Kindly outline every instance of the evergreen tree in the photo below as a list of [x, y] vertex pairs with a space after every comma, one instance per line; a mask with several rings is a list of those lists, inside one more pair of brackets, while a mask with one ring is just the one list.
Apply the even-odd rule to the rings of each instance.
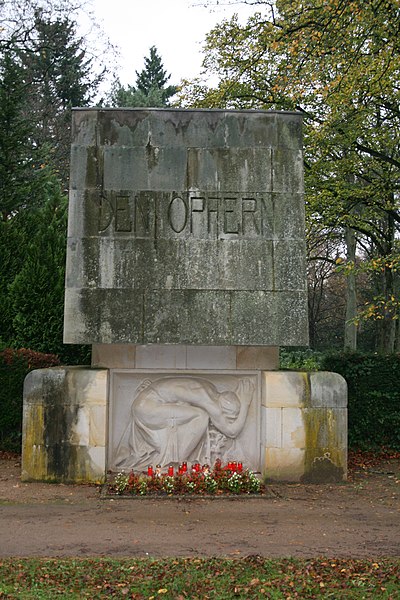
[[58, 182], [55, 178], [48, 190], [47, 198], [42, 206], [24, 214], [24, 223], [19, 223], [29, 235], [25, 235], [24, 245], [25, 255], [24, 260], [9, 287], [9, 299], [12, 312], [13, 346], [18, 347], [25, 347], [44, 352], [60, 353], [62, 345], [64, 285], [64, 269], [66, 246], [67, 200], [61, 195]]
[[5, 222], [27, 205], [39, 202], [42, 194], [48, 171], [46, 165], [44, 152], [39, 150], [34, 142], [34, 127], [31, 121], [23, 114], [28, 112], [27, 99], [26, 71], [19, 61], [18, 54], [12, 50], [8, 50], [0, 57], [0, 218]]
[[30, 238], [32, 232], [26, 225], [26, 215], [42, 203], [52, 177], [51, 171], [43, 151], [34, 142], [34, 129], [31, 121], [23, 114], [27, 112], [28, 90], [26, 83], [26, 71], [19, 60], [18, 52], [10, 49], [3, 52], [0, 61], [0, 257], [0, 340], [8, 343], [12, 340], [13, 332], [12, 320], [13, 314], [9, 293], [9, 288], [24, 263], [26, 256], [26, 240]]
[[52, 153], [52, 162], [63, 184], [64, 190], [68, 189], [69, 171], [71, 108], [87, 106], [93, 98], [103, 75], [93, 76], [92, 59], [87, 55], [84, 40], [76, 36], [76, 24], [64, 16], [54, 19], [39, 10], [35, 12], [34, 30], [32, 34], [31, 47], [20, 54], [27, 71], [27, 78], [31, 92], [29, 116], [36, 124], [34, 138], [38, 147], [50, 145]]
[[150, 49], [150, 56], [145, 58], [145, 67], [139, 74], [136, 70], [137, 77], [136, 82], [137, 89], [143, 92], [147, 96], [150, 94], [151, 90], [157, 89], [161, 91], [163, 96], [164, 102], [167, 103], [168, 99], [176, 93], [178, 87], [170, 85], [165, 87], [171, 76], [167, 74], [163, 66], [162, 60], [157, 51], [156, 47], [152, 46]]
[[162, 60], [155, 46], [150, 47], [150, 56], [144, 58], [145, 66], [141, 72], [136, 71], [136, 82], [135, 86], [130, 85], [123, 87], [117, 79], [109, 96], [109, 105], [117, 107], [167, 107], [169, 104], [169, 99], [178, 92], [178, 87], [173, 85], [166, 85], [171, 76], [169, 76], [164, 68]]

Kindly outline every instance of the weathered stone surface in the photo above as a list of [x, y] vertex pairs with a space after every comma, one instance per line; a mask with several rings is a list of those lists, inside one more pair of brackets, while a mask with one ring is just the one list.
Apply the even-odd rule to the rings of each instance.
[[259, 371], [268, 370], [277, 370], [279, 366], [279, 347], [251, 346], [207, 346], [203, 345], [159, 344], [140, 345], [126, 344], [93, 344], [92, 349], [92, 366], [97, 367], [125, 369], [168, 369], [199, 370], [205, 369], [210, 370], [255, 370]]
[[114, 110], [81, 109], [74, 111], [64, 330], [66, 343], [149, 343], [258, 346], [303, 345], [307, 343], [307, 304], [306, 300], [301, 116], [295, 113], [252, 111], [146, 109]]
[[106, 475], [106, 444], [107, 440], [106, 417], [108, 386], [108, 370], [102, 370], [67, 367], [35, 370], [27, 375], [24, 386], [23, 429], [22, 452], [22, 479], [26, 481], [33, 480], [73, 482], [104, 482]]
[[327, 372], [308, 373], [282, 371], [278, 372], [263, 372], [262, 377], [262, 423], [264, 433], [261, 437], [265, 455], [264, 474], [269, 479], [299, 481], [314, 483], [323, 482], [336, 482], [346, 479], [347, 470], [347, 386], [345, 381], [339, 374]]
[[319, 371], [321, 372], [314, 372], [309, 374], [310, 383], [311, 405], [313, 407], [333, 407], [331, 406], [346, 408], [347, 406], [347, 384], [345, 379], [340, 374], [331, 372]]
[[236, 368], [241, 369], [256, 369], [261, 371], [266, 370], [274, 370], [279, 369], [279, 348], [273, 346], [269, 347], [257, 346], [238, 346], [236, 349]]

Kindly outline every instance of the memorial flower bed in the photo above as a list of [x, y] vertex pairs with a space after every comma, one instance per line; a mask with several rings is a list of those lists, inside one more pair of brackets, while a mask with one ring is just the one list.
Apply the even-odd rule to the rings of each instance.
[[164, 495], [219, 495], [262, 494], [264, 490], [263, 486], [255, 473], [248, 469], [243, 469], [242, 463], [231, 462], [226, 465], [222, 465], [221, 461], [217, 460], [212, 469], [207, 465], [193, 464], [189, 470], [186, 463], [182, 463], [176, 473], [171, 465], [164, 473], [158, 464], [154, 470], [152, 466], [148, 467], [147, 473], [123, 472], [117, 474], [112, 482], [108, 483], [108, 493], [127, 496]]

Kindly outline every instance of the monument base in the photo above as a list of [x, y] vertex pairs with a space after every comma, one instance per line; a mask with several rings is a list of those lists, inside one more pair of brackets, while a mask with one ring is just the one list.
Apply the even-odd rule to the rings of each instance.
[[25, 381], [23, 432], [22, 477], [23, 481], [105, 482], [108, 470], [144, 470], [149, 463], [176, 464], [183, 460], [213, 462], [216, 458], [238, 460], [268, 481], [335, 482], [346, 480], [347, 471], [347, 384], [339, 374], [325, 372], [278, 371], [278, 348], [250, 347], [163, 346], [99, 345], [93, 347], [93, 367], [58, 367], [30, 372]]

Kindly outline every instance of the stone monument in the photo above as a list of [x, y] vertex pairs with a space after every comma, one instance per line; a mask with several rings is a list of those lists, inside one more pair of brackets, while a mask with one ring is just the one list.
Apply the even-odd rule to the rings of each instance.
[[145, 470], [149, 464], [178, 465], [181, 461], [211, 463], [216, 459], [240, 461], [269, 479], [341, 481], [346, 475], [346, 383], [335, 373], [303, 373], [278, 371], [278, 346], [305, 346], [308, 340], [301, 115], [287, 112], [159, 109], [74, 109], [73, 118], [64, 333], [65, 343], [92, 345], [92, 368], [64, 367], [34, 371], [25, 380], [22, 478], [69, 481], [104, 481], [107, 470]]

